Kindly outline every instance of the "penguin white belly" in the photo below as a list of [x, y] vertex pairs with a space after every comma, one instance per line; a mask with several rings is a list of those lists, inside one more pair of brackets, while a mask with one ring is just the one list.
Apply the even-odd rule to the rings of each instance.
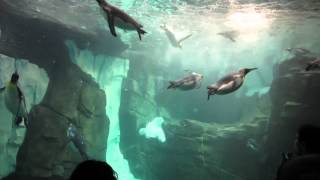
[[217, 94], [223, 95], [226, 94], [233, 92], [240, 88], [243, 83], [243, 78], [239, 77], [238, 77], [233, 80], [227, 83], [221, 85], [218, 89], [216, 93]]
[[19, 98], [19, 94], [17, 89], [12, 87], [7, 87], [7, 90], [6, 88], [4, 96], [5, 98], [5, 104], [7, 108], [14, 116], [19, 115], [17, 116], [26, 117], [25, 108], [22, 100], [20, 103]]

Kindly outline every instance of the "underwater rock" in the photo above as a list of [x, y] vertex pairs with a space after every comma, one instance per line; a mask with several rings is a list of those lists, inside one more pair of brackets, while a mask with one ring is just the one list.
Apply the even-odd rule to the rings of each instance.
[[[248, 177], [257, 177], [257, 168], [260, 162], [259, 161], [260, 152], [253, 151], [247, 145], [248, 140], [253, 139], [259, 144], [263, 138], [263, 130], [268, 119], [266, 118], [249, 122], [226, 125], [221, 125], [213, 123], [207, 123], [191, 120], [183, 120], [178, 123], [171, 123], [169, 122], [164, 125], [164, 129], [167, 139], [165, 143], [161, 143], [156, 140], [150, 139], [144, 139], [140, 141], [140, 153], [138, 154], [140, 158], [140, 174], [147, 179], [157, 180], [164, 179], [180, 179], [189, 180], [200, 179], [204, 180], [221, 179], [239, 180], [242, 179], [251, 179]], [[246, 166], [243, 166], [243, 162], [246, 162]]]
[[[138, 148], [139, 138], [143, 138], [139, 134], [139, 129], [144, 128], [149, 121], [156, 117], [162, 117], [166, 119], [170, 117], [169, 113], [159, 104], [157, 103], [156, 96], [161, 90], [157, 80], [159, 76], [161, 69], [157, 69], [157, 65], [153, 64], [155, 61], [137, 55], [135, 56], [131, 56], [129, 63], [130, 68], [128, 72], [127, 78], [124, 79], [122, 84], [121, 101], [119, 112], [120, 140], [120, 149], [124, 156], [128, 161], [130, 168], [134, 175], [139, 174], [137, 165], [141, 161], [137, 155], [140, 151]], [[162, 90], [166, 90], [167, 83], [165, 84]]]
[[44, 98], [40, 104], [33, 107], [30, 113], [30, 126], [27, 131], [24, 141], [18, 152], [16, 174], [38, 177], [47, 177], [58, 176], [67, 178], [77, 164], [83, 160], [79, 151], [69, 140], [67, 136], [67, 131], [69, 123], [73, 123], [84, 138], [84, 142], [88, 156], [94, 159], [105, 160], [106, 144], [108, 133], [108, 121], [105, 111], [106, 104], [105, 99], [105, 94], [91, 78], [85, 74], [75, 65], [64, 71], [60, 71], [60, 74], [50, 79], [48, 89]]
[[[14, 63], [13, 59], [4, 55], [0, 55], [0, 78], [2, 82], [6, 83], [10, 78], [11, 74], [15, 71], [14, 64], [16, 64], [17, 69], [21, 78], [19, 84], [25, 96], [26, 100], [27, 111], [32, 106], [39, 103], [43, 97], [47, 87], [48, 82], [48, 78], [43, 70], [37, 66], [33, 64], [29, 63], [25, 60], [19, 60]], [[16, 165], [16, 156], [19, 148], [23, 141], [25, 134], [26, 128], [17, 128], [15, 132], [12, 129], [12, 123], [13, 115], [7, 109], [4, 105], [4, 100], [2, 95], [0, 92], [0, 115], [1, 113], [0, 122], [0, 178], [6, 176], [15, 169]], [[16, 134], [17, 138], [9, 141], [9, 138], [14, 136], [12, 135]]]
[[266, 160], [261, 168], [261, 175], [260, 179], [265, 180], [274, 178], [277, 169], [281, 160], [281, 152], [292, 152], [294, 147], [294, 142], [298, 128], [303, 124], [309, 123], [310, 124], [320, 125], [319, 119], [320, 115], [318, 108], [320, 105], [320, 75], [319, 71], [307, 72], [305, 69], [306, 64], [315, 57], [302, 56], [304, 57], [295, 57], [287, 60], [278, 65], [275, 66], [274, 71], [274, 77], [271, 88], [271, 100], [272, 104], [271, 115], [267, 135], [267, 140], [263, 148], [266, 153]]
[[112, 56], [116, 56], [129, 47], [118, 39], [111, 36], [109, 32], [102, 30], [99, 25], [95, 11], [90, 6], [90, 1], [79, 2], [76, 6], [72, 6], [69, 1], [60, 0], [52, 1], [15, 0], [2, 0], [0, 3], [0, 25], [2, 29], [0, 45], [0, 53], [13, 57], [27, 59], [43, 68], [47, 69], [56, 62], [64, 61], [67, 54], [64, 41], [69, 40], [74, 40], [80, 49], [88, 49], [95, 53], [103, 53]]
[[77, 127], [84, 138], [89, 156], [95, 159], [105, 160], [109, 123], [105, 109], [106, 105], [105, 94], [99, 87], [97, 83], [75, 65], [71, 61], [65, 41], [73, 40], [80, 49], [88, 49], [95, 53], [102, 53], [117, 57], [128, 46], [117, 39], [111, 37], [107, 31], [103, 31], [99, 28], [98, 23], [88, 1], [82, 1], [75, 6], [69, 1], [60, 0], [54, 1], [10, 0], [2, 0], [0, 4], [0, 22], [1, 30], [0, 53], [19, 59], [27, 59], [45, 70], [49, 78], [49, 86], [44, 98], [39, 105], [34, 106], [30, 113], [30, 127], [27, 131], [24, 141], [19, 150], [17, 157], [17, 162], [15, 175], [42, 177], [60, 176], [67, 178], [73, 169], [82, 159], [78, 151], [73, 144], [67, 141], [67, 125], [70, 121]]

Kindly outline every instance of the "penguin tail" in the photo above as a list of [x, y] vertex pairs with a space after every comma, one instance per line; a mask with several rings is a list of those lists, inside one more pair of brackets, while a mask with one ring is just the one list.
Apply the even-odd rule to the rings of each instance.
[[139, 37], [140, 40], [142, 40], [141, 33], [142, 35], [148, 33], [141, 28], [138, 28], [137, 30]]
[[210, 100], [210, 96], [215, 94], [217, 90], [212, 88], [208, 88], [210, 87], [206, 88], [208, 89], [208, 96], [207, 100], [209, 101]]
[[176, 85], [177, 84], [173, 81], [169, 81], [170, 85], [166, 88], [169, 89], [175, 89]]

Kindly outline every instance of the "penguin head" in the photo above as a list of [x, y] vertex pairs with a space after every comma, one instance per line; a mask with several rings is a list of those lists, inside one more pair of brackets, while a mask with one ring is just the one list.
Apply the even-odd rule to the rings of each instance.
[[243, 68], [245, 69], [241, 69], [240, 72], [244, 74], [242, 75], [245, 75], [254, 70], [259, 69], [257, 68]]
[[204, 77], [203, 75], [195, 72], [192, 72], [191, 75], [194, 76], [197, 81], [201, 81]]
[[11, 81], [10, 82], [14, 84], [18, 84], [17, 83], [19, 79], [19, 75], [16, 71], [15, 73], [13, 73], [11, 77]]

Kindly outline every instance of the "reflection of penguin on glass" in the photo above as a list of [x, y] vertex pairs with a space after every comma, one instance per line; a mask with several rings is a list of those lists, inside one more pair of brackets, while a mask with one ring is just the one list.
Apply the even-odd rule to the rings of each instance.
[[28, 125], [27, 120], [27, 113], [25, 99], [23, 94], [21, 90], [18, 85], [19, 76], [17, 72], [16, 72], [12, 74], [11, 79], [6, 85], [6, 86], [0, 89], [0, 92], [4, 92], [5, 102], [6, 107], [14, 116], [14, 126], [18, 126], [22, 123], [23, 119], [26, 126]]

